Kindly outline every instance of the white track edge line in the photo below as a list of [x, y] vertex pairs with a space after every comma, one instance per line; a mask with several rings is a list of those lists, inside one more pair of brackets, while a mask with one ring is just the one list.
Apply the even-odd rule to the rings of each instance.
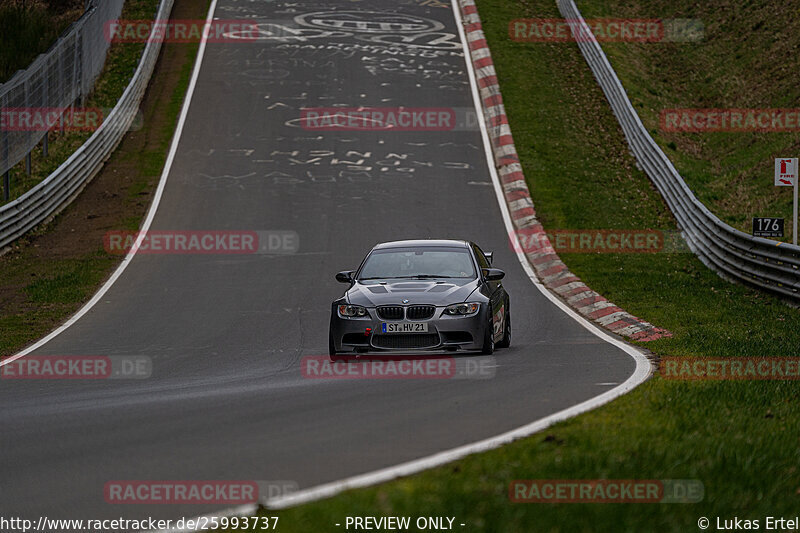
[[[198, 77], [207, 42], [202, 39], [198, 52], [189, 86], [187, 90], [176, 129], [154, 198], [151, 204], [144, 222], [141, 227], [136, 241], [117, 268], [90, 300], [63, 324], [35, 343], [10, 357], [0, 360], [1, 367], [29, 354], [47, 343], [62, 333], [75, 323], [95, 306], [123, 273], [132, 260], [153, 220], [159, 205], [178, 147]], [[218, 0], [212, 0], [205, 23], [206, 28], [210, 27]]]
[[[261, 503], [271, 509], [282, 509], [330, 497], [349, 489], [361, 488], [409, 475], [454, 461], [472, 454], [495, 449], [514, 440], [531, 435], [552, 425], [596, 408], [630, 391], [648, 379], [652, 371], [652, 366], [649, 360], [638, 348], [608, 334], [565, 304], [540, 282], [520, 247], [515, 246], [516, 254], [527, 275], [539, 291], [560, 309], [589, 331], [601, 339], [621, 349], [633, 358], [636, 366], [630, 377], [620, 385], [588, 400], [528, 424], [496, 436], [390, 467], [305, 489], [286, 496], [271, 499]], [[488, 166], [493, 179], [494, 188], [506, 228], [510, 235], [516, 235], [504, 197], [495, 165], [473, 68], [457, 0], [451, 0], [458, 30], [465, 53], [465, 57], [473, 98], [473, 103], [480, 118], [479, 124]], [[235, 509], [227, 509], [204, 517], [215, 517], [230, 516]], [[170, 529], [170, 533], [197, 531], [197, 529]], [[249, 511], [256, 507], [247, 507]]]

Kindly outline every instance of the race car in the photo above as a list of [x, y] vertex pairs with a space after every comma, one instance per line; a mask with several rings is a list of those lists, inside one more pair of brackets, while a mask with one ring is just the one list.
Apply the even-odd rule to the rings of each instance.
[[408, 352], [474, 351], [492, 355], [495, 348], [509, 347], [511, 342], [511, 321], [508, 295], [501, 282], [505, 275], [504, 271], [491, 266], [493, 253], [483, 251], [474, 242], [451, 240], [407, 240], [377, 244], [366, 256], [357, 270], [339, 272], [336, 276], [337, 281], [348, 284], [349, 288], [342, 297], [332, 303], [329, 336], [329, 356], [335, 360], [346, 354], [373, 352]]

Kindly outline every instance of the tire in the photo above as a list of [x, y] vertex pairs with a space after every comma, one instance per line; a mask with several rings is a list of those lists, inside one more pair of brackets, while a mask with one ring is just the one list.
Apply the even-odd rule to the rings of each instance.
[[507, 302], [506, 305], [506, 315], [504, 329], [504, 333], [503, 337], [500, 342], [496, 343], [496, 348], [506, 348], [510, 347], [512, 334], [511, 327], [511, 320], [510, 311]]
[[493, 323], [490, 316], [484, 336], [483, 344], [481, 352], [484, 355], [489, 355], [493, 354], [495, 347], [493, 329]]

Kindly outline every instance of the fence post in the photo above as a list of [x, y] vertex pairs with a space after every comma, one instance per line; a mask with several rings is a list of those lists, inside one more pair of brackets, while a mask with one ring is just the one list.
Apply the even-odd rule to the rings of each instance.
[[79, 91], [79, 105], [81, 108], [85, 107], [87, 89], [84, 84], [84, 71], [87, 65], [84, 65], [84, 58], [86, 50], [85, 24], [82, 24], [78, 31], [78, 37], [76, 40], [76, 52], [77, 76]]
[[[30, 94], [30, 76], [26, 75], [23, 84], [24, 103], [23, 108], [29, 109], [34, 107], [32, 104]], [[31, 151], [29, 150], [26, 155], [25, 160], [26, 175], [31, 176]], [[27, 146], [29, 147], [34, 134], [30, 127], [26, 129], [25, 136], [25, 141]], [[41, 110], [37, 111], [41, 113]]]

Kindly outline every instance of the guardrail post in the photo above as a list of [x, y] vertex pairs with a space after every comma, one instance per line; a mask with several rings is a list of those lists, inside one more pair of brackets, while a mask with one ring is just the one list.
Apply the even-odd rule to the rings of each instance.
[[31, 166], [31, 152], [28, 152], [25, 159], [26, 175], [30, 176], [32, 171]]
[[4, 174], [3, 182], [4, 184], [4, 201], [8, 201], [10, 196], [10, 172], [8, 169]]
[[42, 154], [44, 158], [48, 158], [48, 141], [49, 131], [45, 133], [42, 143]]

